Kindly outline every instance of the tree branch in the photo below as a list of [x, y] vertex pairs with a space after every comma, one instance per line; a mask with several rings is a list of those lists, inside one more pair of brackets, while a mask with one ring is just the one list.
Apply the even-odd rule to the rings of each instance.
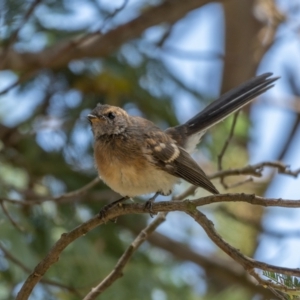
[[165, 213], [159, 213], [155, 220], [150, 223], [147, 227], [142, 230], [131, 244], [126, 250], [121, 257], [113, 270], [109, 275], [87, 294], [83, 300], [94, 300], [97, 296], [101, 294], [111, 285], [119, 278], [123, 275], [122, 273], [125, 266], [129, 261], [135, 251], [139, 248], [141, 244], [145, 242], [148, 238], [156, 229], [159, 225], [165, 221]]
[[13, 32], [4, 48], [3, 47], [0, 63], [0, 69], [1, 69], [7, 56], [9, 51], [11, 50], [10, 48], [12, 44], [14, 44], [18, 37], [20, 31], [26, 23], [34, 11], [36, 7], [41, 1], [42, 0], [36, 0], [34, 1], [33, 1], [28, 10], [25, 14], [21, 23], [15, 31]]
[[[112, 272], [94, 288], [87, 294], [84, 300], [93, 300], [118, 279], [122, 276], [122, 272], [125, 266], [129, 261], [135, 251], [139, 248], [141, 244], [145, 242], [149, 237], [157, 228], [162, 223], [166, 220], [167, 212], [160, 212], [156, 218], [150, 224], [140, 231], [135, 239], [120, 258], [117, 264]], [[188, 188], [185, 192], [172, 199], [180, 201], [182, 200], [187, 196], [194, 192]]]
[[[97, 177], [84, 186], [74, 191], [69, 192], [61, 195], [57, 197], [40, 197], [40, 199], [36, 200], [27, 199], [23, 200], [16, 200], [3, 197], [0, 198], [0, 202], [7, 202], [13, 204], [17, 204], [26, 206], [30, 206], [40, 204], [47, 201], [53, 201], [57, 203], [64, 203], [68, 201], [65, 201], [71, 199], [72, 203], [73, 202], [75, 197], [78, 197], [83, 195], [90, 189], [102, 180], [98, 177]], [[38, 194], [35, 198], [39, 198]]]
[[[225, 153], [233, 136], [234, 132], [239, 113], [239, 111], [237, 111], [234, 115], [230, 131], [228, 136], [218, 157], [218, 170], [221, 171], [222, 171], [222, 161]], [[224, 179], [224, 175], [221, 175], [220, 178], [220, 182], [226, 190], [227, 189], [230, 187], [225, 183]]]
[[[206, 217], [202, 214], [197, 214], [196, 207], [212, 203], [227, 201], [227, 202], [238, 201], [243, 201], [252, 204], [267, 206], [296, 207], [300, 207], [300, 200], [268, 199], [253, 195], [239, 194], [227, 194], [223, 195], [214, 195], [194, 200], [174, 201], [170, 201], [154, 203], [152, 209], [154, 213], [176, 211], [183, 211], [196, 218], [195, 220], [203, 225], [204, 230], [212, 237], [214, 242], [227, 253], [231, 253], [231, 257], [235, 259], [249, 270], [253, 269], [253, 262], [255, 262], [255, 267], [275, 272], [296, 276], [300, 276], [300, 269], [295, 269], [281, 268], [252, 260], [237, 252], [232, 252], [232, 247], [218, 236], [214, 236], [211, 231], [212, 222], [208, 221], [204, 222]], [[16, 300], [27, 300], [35, 285], [39, 282], [50, 266], [57, 262], [62, 251], [71, 243], [78, 238], [84, 235], [96, 227], [107, 222], [109, 220], [128, 214], [133, 214], [149, 213], [144, 204], [132, 203], [113, 207], [112, 209], [108, 210], [106, 217], [101, 219], [97, 216], [79, 226], [67, 233], [62, 234], [60, 238], [45, 257], [35, 268], [26, 280], [18, 294]]]
[[18, 231], [23, 232], [24, 232], [24, 228], [18, 225], [18, 224], [11, 216], [5, 206], [3, 202], [4, 201], [0, 201], [0, 204], [2, 208], [3, 212], [7, 217], [12, 224]]
[[[67, 65], [70, 61], [87, 57], [94, 58], [104, 57], [109, 55], [115, 51], [124, 43], [140, 36], [147, 28], [167, 22], [172, 23], [184, 17], [187, 13], [208, 3], [213, 2], [212, 0], [188, 0], [184, 1], [176, 0], [171, 1], [166, 1], [159, 5], [151, 8], [147, 10], [135, 19], [110, 31], [104, 35], [98, 34], [93, 35], [87, 39], [84, 39], [84, 43], [77, 43], [82, 37], [77, 38], [57, 44], [49, 48], [36, 53], [27, 52], [21, 53], [12, 50], [7, 53], [5, 61], [0, 69], [8, 69], [25, 72], [43, 68], [50, 68], [55, 69]], [[2, 61], [4, 53], [2, 49], [0, 52], [0, 61]], [[219, 0], [223, 2], [227, 0]]]
[[[265, 167], [277, 168], [279, 173], [291, 176], [296, 177], [300, 174], [300, 168], [295, 170], [291, 170], [288, 165], [283, 164], [282, 162], [276, 161], [268, 161], [250, 165], [245, 167], [218, 171], [207, 177], [213, 179], [222, 177], [241, 175], [251, 175], [257, 177], [261, 177], [263, 171]], [[74, 197], [79, 197], [83, 195], [90, 189], [102, 180], [97, 177], [86, 185], [82, 187], [77, 190], [63, 194], [57, 197], [39, 197], [37, 194], [35, 198], [41, 198], [37, 200], [26, 199], [22, 200], [18, 200], [2, 197], [0, 198], [0, 202], [7, 202], [12, 204], [28, 206], [37, 205], [47, 201], [54, 201], [59, 204], [60, 203], [65, 203], [70, 201], [74, 202]], [[193, 194], [198, 187], [194, 186], [189, 187], [189, 188], [176, 198], [176, 200], [183, 199], [192, 194]], [[249, 181], [252, 179], [247, 179], [236, 184], [238, 185]]]
[[[155, 232], [148, 237], [147, 241], [153, 245], [168, 252], [177, 259], [181, 260], [190, 261], [198, 265], [199, 267], [204, 269], [208, 279], [229, 285], [238, 284], [247, 289], [251, 293], [255, 294], [258, 293], [266, 297], [270, 297], [270, 292], [267, 290], [257, 285], [243, 268], [238, 263], [229, 261], [226, 259], [222, 259], [214, 255], [210, 256], [206, 256], [191, 249], [187, 244], [176, 241], [167, 236], [157, 232]], [[135, 227], [130, 230], [136, 233]]]
[[278, 169], [278, 173], [288, 175], [297, 178], [300, 172], [300, 168], [299, 168], [295, 170], [290, 170], [290, 166], [286, 165], [279, 161], [265, 161], [267, 162], [263, 162], [252, 165], [249, 165], [245, 167], [241, 168], [231, 169], [225, 170], [221, 170], [215, 173], [210, 176], [210, 179], [214, 179], [214, 178], [230, 176], [241, 175], [251, 175], [257, 177], [262, 177], [262, 173], [265, 167], [270, 167]]
[[204, 230], [210, 239], [220, 248], [232, 258], [237, 262], [243, 266], [245, 270], [255, 278], [261, 285], [285, 292], [294, 292], [298, 290], [295, 288], [290, 288], [283, 285], [276, 284], [262, 278], [258, 275], [255, 269], [260, 269], [265, 271], [269, 271], [287, 275], [300, 277], [300, 269], [292, 269], [270, 265], [250, 258], [244, 255], [237, 249], [228, 244], [216, 231], [212, 222], [202, 213], [196, 209], [189, 209], [186, 213], [190, 215]]

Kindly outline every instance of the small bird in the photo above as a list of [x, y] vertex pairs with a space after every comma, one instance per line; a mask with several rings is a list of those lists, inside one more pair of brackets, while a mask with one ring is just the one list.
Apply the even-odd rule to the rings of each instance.
[[114, 106], [98, 104], [88, 116], [94, 137], [94, 156], [99, 175], [108, 186], [123, 197], [104, 207], [100, 214], [104, 215], [106, 210], [126, 199], [145, 194], [156, 193], [144, 204], [151, 214], [152, 204], [158, 195], [169, 195], [174, 185], [181, 178], [196, 186], [201, 187], [213, 194], [220, 194], [216, 188], [201, 168], [190, 155], [194, 151], [202, 136], [208, 129], [248, 103], [254, 98], [271, 88], [278, 77], [271, 78], [272, 73], [266, 73], [253, 78], [224, 94], [184, 124], [169, 128], [164, 131], [148, 120], [140, 117], [128, 115], [122, 108]]

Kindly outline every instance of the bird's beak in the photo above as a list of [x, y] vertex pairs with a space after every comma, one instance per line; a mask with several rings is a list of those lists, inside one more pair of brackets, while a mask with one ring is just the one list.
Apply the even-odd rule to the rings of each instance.
[[92, 114], [88, 114], [87, 119], [88, 117], [88, 119], [91, 123], [96, 120], [98, 120], [98, 117]]
[[87, 116], [89, 120], [92, 120], [97, 118], [98, 117], [92, 114], [90, 114]]

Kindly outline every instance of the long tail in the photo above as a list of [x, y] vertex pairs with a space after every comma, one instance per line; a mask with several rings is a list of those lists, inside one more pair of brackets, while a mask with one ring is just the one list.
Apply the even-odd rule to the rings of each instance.
[[270, 73], [266, 73], [259, 76], [253, 78], [249, 80], [235, 88], [227, 92], [220, 97], [191, 119], [187, 121], [184, 125], [186, 128], [188, 136], [192, 135], [198, 132], [205, 131], [212, 126], [221, 121], [229, 115], [234, 112], [241, 108], [248, 103], [253, 99], [259, 95], [263, 93], [274, 86], [272, 83], [276, 81], [280, 77], [268, 78], [274, 74]]
[[193, 152], [196, 146], [207, 129], [211, 127], [226, 118], [227, 116], [241, 108], [256, 97], [274, 86], [274, 82], [280, 77], [270, 77], [273, 73], [266, 73], [249, 80], [224, 94], [218, 99], [213, 102], [203, 110], [185, 123], [181, 125], [167, 129], [166, 133], [170, 135], [180, 146], [186, 149], [189, 153]]

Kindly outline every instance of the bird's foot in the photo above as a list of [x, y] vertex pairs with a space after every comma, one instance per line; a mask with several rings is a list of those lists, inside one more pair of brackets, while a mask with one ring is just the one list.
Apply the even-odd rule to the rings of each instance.
[[[123, 202], [129, 198], [130, 197], [127, 196], [123, 197], [113, 202], [106, 205], [100, 210], [99, 214], [99, 218], [101, 219], [106, 217], [108, 210], [109, 210], [115, 206], [118, 205]], [[112, 220], [115, 222], [116, 222], [117, 219]]]
[[155, 194], [155, 195], [148, 200], [146, 201], [145, 205], [145, 209], [149, 211], [150, 216], [153, 218], [153, 215], [157, 213], [154, 213], [152, 207], [153, 209], [153, 203], [154, 203], [156, 198], [158, 198], [156, 197], [162, 193], [158, 192], [156, 193]]

